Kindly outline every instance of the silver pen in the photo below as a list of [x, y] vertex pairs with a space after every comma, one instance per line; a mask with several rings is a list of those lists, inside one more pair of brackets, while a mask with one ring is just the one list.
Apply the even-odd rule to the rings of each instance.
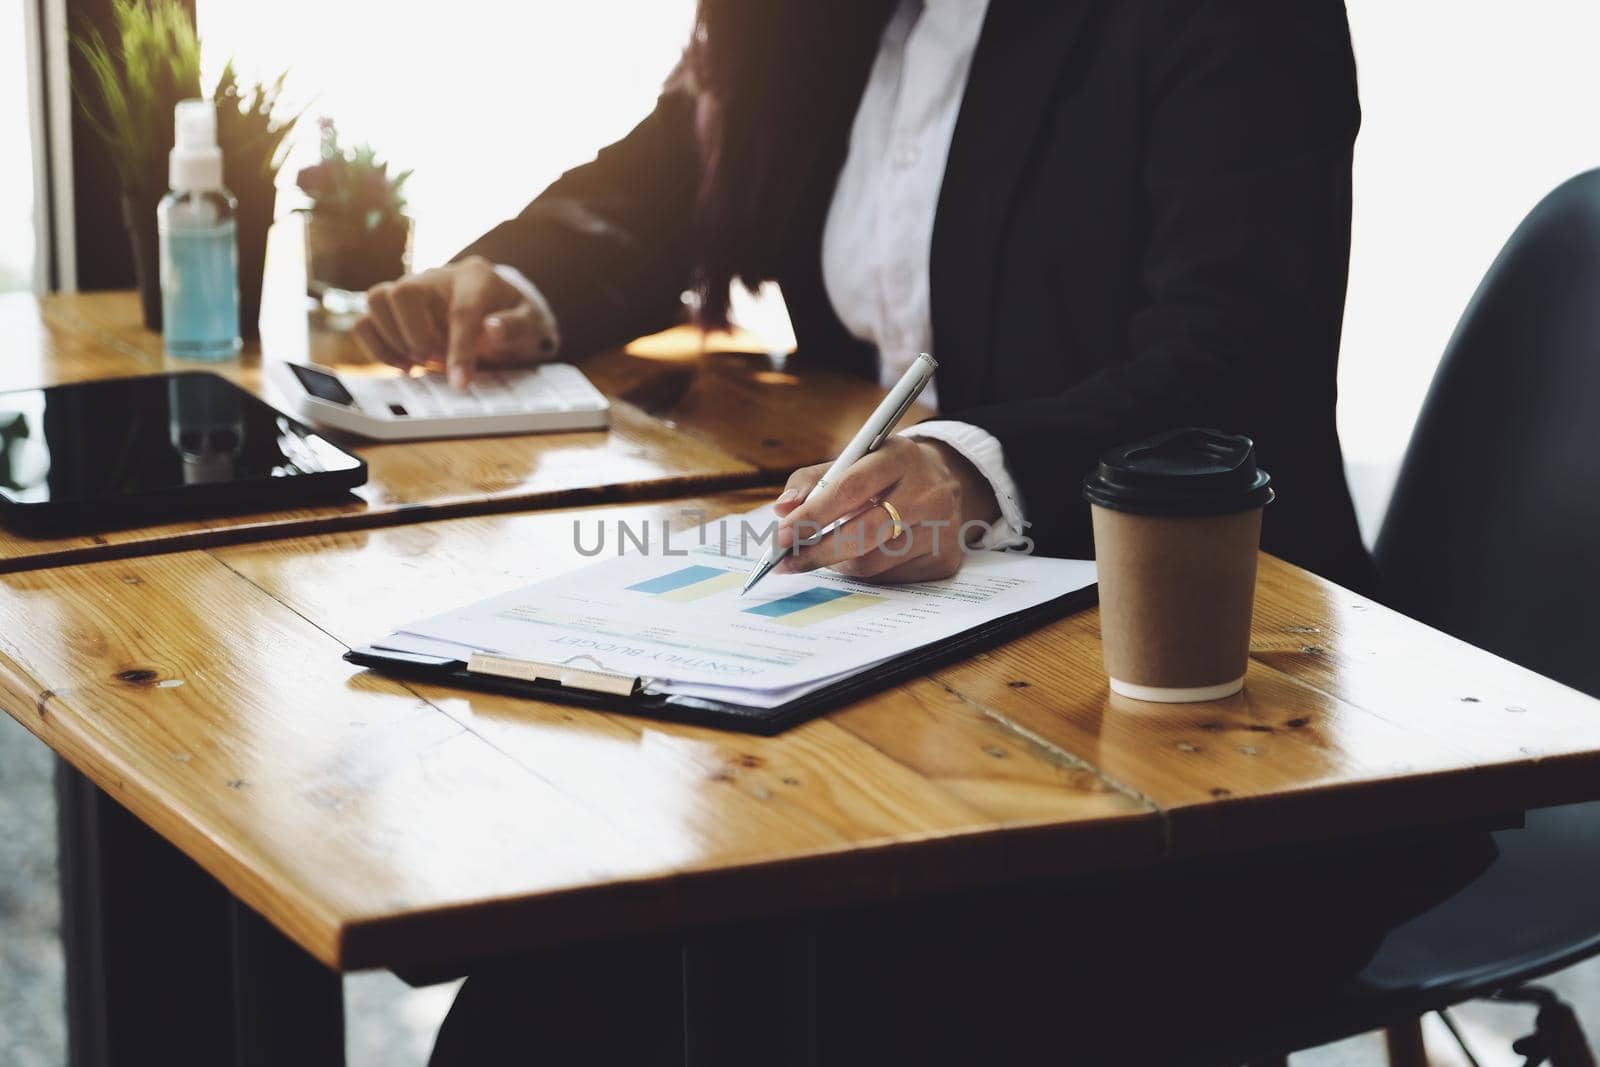
[[[938, 364], [930, 354], [922, 353], [913, 362], [815, 485], [811, 491], [823, 488], [837, 481], [850, 466], [881, 445], [890, 436], [901, 419], [934, 375]], [[786, 553], [774, 543], [750, 573], [740, 595], [749, 591], [779, 563]], [[837, 524], [833, 524], [804, 543], [810, 544], [824, 536]]]

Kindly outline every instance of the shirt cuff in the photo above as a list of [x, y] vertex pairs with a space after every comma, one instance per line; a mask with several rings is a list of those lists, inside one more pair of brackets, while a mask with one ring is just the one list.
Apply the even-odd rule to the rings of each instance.
[[558, 322], [545, 296], [527, 277], [514, 267], [502, 264], [493, 264], [493, 269], [498, 276], [518, 291], [521, 296], [533, 307], [535, 319], [543, 321], [542, 332], [536, 342], [540, 356], [553, 357], [559, 352], [561, 342]]
[[991, 526], [977, 544], [980, 549], [1003, 549], [1019, 547], [1026, 543], [1025, 531], [1027, 527], [1020, 492], [1005, 465], [1002, 446], [993, 435], [975, 425], [953, 420], [932, 420], [912, 426], [901, 432], [903, 436], [937, 440], [951, 447], [971, 463], [989, 484], [994, 492], [1001, 511], [1000, 521]]

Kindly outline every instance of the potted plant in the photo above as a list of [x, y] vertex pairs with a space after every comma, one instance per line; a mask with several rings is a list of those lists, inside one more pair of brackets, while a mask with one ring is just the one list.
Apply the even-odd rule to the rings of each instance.
[[300, 115], [284, 117], [277, 113], [285, 75], [281, 74], [271, 83], [258, 82], [247, 89], [241, 88], [231, 60], [224, 68], [213, 96], [217, 109], [217, 136], [223, 156], [224, 183], [237, 199], [237, 235], [241, 335], [247, 338], [257, 337], [267, 238], [275, 216], [277, 176], [283, 161], [286, 142]]
[[347, 310], [355, 305], [354, 297], [376, 283], [400, 277], [407, 271], [412, 223], [404, 213], [403, 187], [412, 172], [407, 170], [390, 177], [387, 163], [379, 160], [370, 144], [347, 148], [340, 144], [335, 123], [325, 118], [320, 122], [321, 146], [319, 162], [300, 171], [296, 182], [312, 202], [307, 210], [306, 249], [308, 292], [331, 310]]
[[174, 107], [179, 101], [200, 96], [200, 50], [191, 20], [179, 0], [112, 0], [113, 40], [108, 42], [95, 28], [74, 37], [74, 43], [91, 72], [92, 90], [79, 93], [77, 101], [88, 123], [106, 144], [122, 190], [122, 210], [132, 245], [134, 266], [146, 327], [158, 330], [162, 327], [156, 207], [167, 189], [168, 156], [174, 144]]
[[[168, 157], [174, 142], [174, 107], [179, 101], [200, 97], [200, 44], [182, 0], [112, 0], [113, 39], [109, 42], [94, 28], [73, 40], [90, 69], [92, 86], [77, 97], [88, 123], [106, 144], [121, 187], [124, 221], [129, 231], [145, 326], [159, 331], [162, 317], [156, 208], [168, 187]], [[282, 163], [284, 142], [299, 116], [283, 118], [275, 113], [284, 78], [242, 90], [231, 62], [225, 68], [214, 93], [219, 144], [224, 156], [224, 183], [237, 199], [241, 334], [256, 335], [266, 240], [275, 210], [275, 178]]]

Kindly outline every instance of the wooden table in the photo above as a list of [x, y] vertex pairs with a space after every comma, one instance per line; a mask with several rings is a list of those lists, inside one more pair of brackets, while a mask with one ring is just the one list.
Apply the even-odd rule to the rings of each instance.
[[[441, 516], [675, 496], [742, 486], [779, 484], [794, 468], [832, 458], [883, 393], [872, 383], [824, 371], [806, 374], [776, 369], [767, 357], [703, 351], [699, 334], [685, 329], [645, 340], [630, 351], [604, 353], [587, 362], [586, 370], [614, 402], [611, 431], [381, 444], [344, 438], [369, 464], [370, 480], [344, 503], [168, 523], [135, 529], [59, 537], [32, 538], [0, 530], [0, 572], [338, 529], [369, 527]], [[212, 369], [257, 394], [265, 392], [263, 364], [285, 359], [313, 362], [359, 373], [377, 370], [345, 333], [316, 326], [300, 301], [277, 298], [263, 322], [263, 339], [235, 359], [211, 366], [165, 358], [159, 337], [142, 328], [136, 297], [129, 293], [0, 296], [0, 327], [8, 341], [7, 359], [0, 361], [0, 390], [176, 370]], [[803, 391], [810, 402], [822, 397], [831, 418], [812, 422], [794, 398]]]
[[558, 514], [477, 517], [90, 564], [0, 577], [0, 704], [324, 965], [340, 969], [446, 962], [635, 930], [676, 928], [1047, 873], [1062, 874], [1509, 811], [1600, 796], [1600, 703], [1425, 628], [1274, 559], [1264, 556], [1247, 691], [1217, 703], [1161, 708], [1107, 694], [1093, 610], [774, 738], [749, 737], [391, 680], [344, 664], [339, 654], [401, 622], [579, 565], [573, 521], [682, 521], [685, 507], [721, 514], [762, 499], [750, 493]]
[[[796, 463], [825, 457], [877, 394], [862, 383], [795, 384], [786, 370], [738, 356], [689, 359], [668, 347], [597, 357], [591, 371], [639, 420], [605, 442], [527, 441], [541, 459], [463, 501], [449, 450], [395, 451], [392, 485], [429, 485], [423, 508], [390, 501], [392, 525], [338, 515], [268, 517], [258, 529], [155, 530], [27, 555], [0, 539], [15, 573], [0, 575], [0, 704], [84, 775], [63, 788], [96, 800], [70, 807], [62, 855], [71, 972], [102, 983], [97, 996], [71, 980], [75, 1034], [103, 1034], [103, 1058], [159, 1040], [163, 1051], [270, 1046], [282, 1062], [318, 1062], [338, 1028], [337, 972], [368, 967], [427, 968], [636, 931], [697, 929], [1030, 877], [1140, 868], [1178, 858], [1494, 815], [1600, 796], [1600, 703], [1430, 630], [1268, 556], [1262, 558], [1247, 690], [1222, 702], [1169, 708], [1108, 695], [1093, 610], [770, 739], [749, 737], [395, 681], [344, 664], [341, 653], [403, 621], [575, 566], [573, 521], [671, 521], [747, 508], [770, 497], [769, 487], [570, 509], [606, 493], [674, 492], [696, 479], [774, 479]], [[0, 318], [26, 356], [0, 368], [8, 385], [158, 369], [127, 297], [65, 298], [0, 301]], [[421, 521], [451, 507], [565, 506], [569, 509]], [[587, 488], [544, 478], [590, 448]], [[310, 356], [338, 363], [350, 350], [303, 332]], [[764, 438], [741, 434], [740, 412], [760, 412]], [[498, 445], [458, 442], [471, 468]], [[260, 369], [248, 359], [226, 370], [248, 385]], [[688, 442], [669, 464], [649, 442]], [[612, 471], [653, 462], [644, 483]], [[165, 980], [200, 974], [180, 995]]]

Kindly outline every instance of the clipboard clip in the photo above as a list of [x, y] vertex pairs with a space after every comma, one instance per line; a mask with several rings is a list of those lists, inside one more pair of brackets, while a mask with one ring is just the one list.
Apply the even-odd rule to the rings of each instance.
[[[468, 659], [466, 668], [469, 673], [488, 675], [529, 682], [544, 682], [568, 688], [619, 696], [631, 696], [639, 691], [643, 681], [639, 676], [610, 671], [591, 656], [577, 656], [562, 663], [546, 663], [474, 651]], [[595, 668], [573, 666], [575, 660], [586, 660], [595, 664]]]

